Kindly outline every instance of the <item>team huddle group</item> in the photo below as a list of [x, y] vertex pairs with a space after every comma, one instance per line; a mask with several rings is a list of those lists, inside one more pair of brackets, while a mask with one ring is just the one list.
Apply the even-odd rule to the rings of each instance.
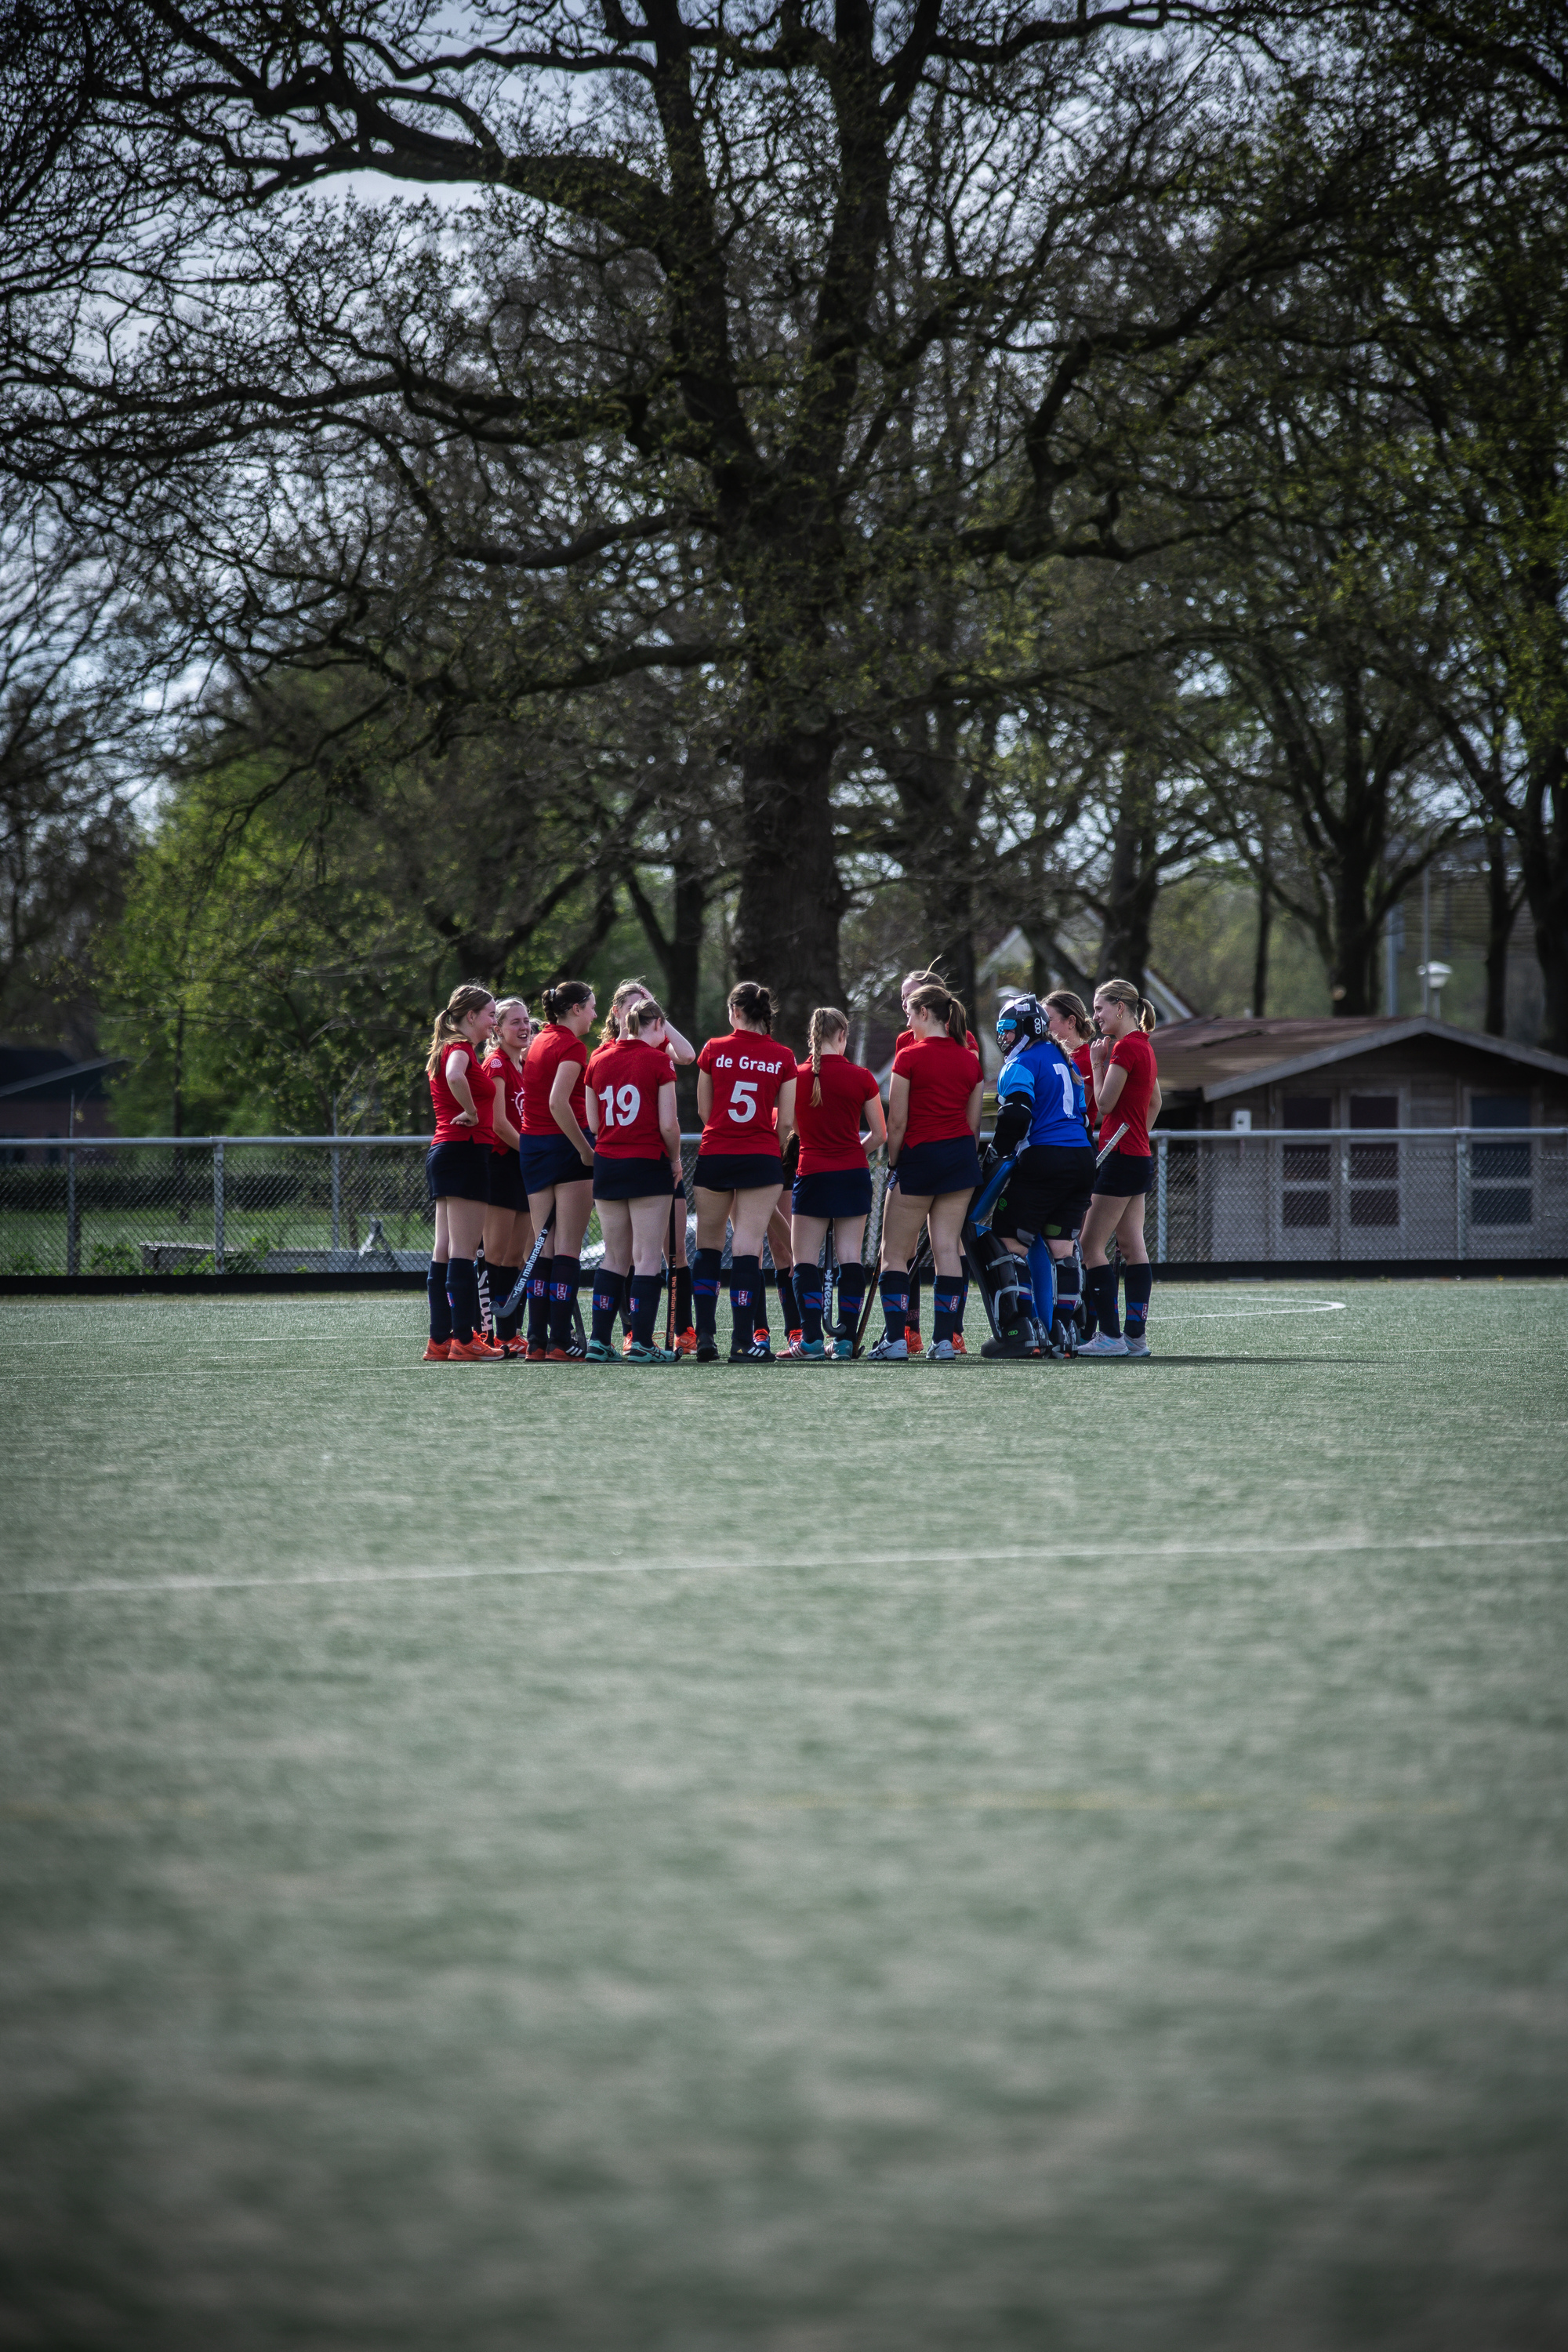
[[[885, 1113], [875, 1075], [848, 1058], [848, 1017], [832, 1006], [812, 1012], [805, 1058], [773, 1041], [771, 992], [756, 982], [740, 982], [727, 1000], [731, 1030], [697, 1049], [675, 1027], [640, 979], [617, 988], [592, 1052], [595, 992], [579, 980], [546, 988], [538, 1024], [524, 1001], [465, 982], [437, 1017], [426, 1066], [437, 1124], [426, 1171], [436, 1213], [426, 1360], [713, 1362], [727, 1234], [731, 1362], [773, 1361], [762, 1260], [765, 1242], [773, 1257], [789, 1358], [823, 1360], [858, 1354], [869, 1301], [861, 1248], [872, 1202], [871, 1157], [885, 1147], [889, 1168], [878, 1284], [886, 1331], [867, 1352], [877, 1362], [962, 1356], [970, 1264], [984, 1285], [992, 1357], [1145, 1354], [1151, 1278], [1142, 1224], [1152, 1166], [1149, 1130], [1161, 1108], [1150, 1007], [1129, 982], [1102, 983], [1090, 1010], [1071, 992], [1015, 998], [997, 1017], [1003, 1054], [994, 1140], [982, 1164], [983, 1068], [963, 1004], [932, 972], [910, 972], [900, 987], [906, 1028], [897, 1040]], [[689, 1265], [675, 1072], [695, 1061], [702, 1131], [692, 1179], [697, 1248]], [[583, 1238], [596, 1207], [604, 1244], [586, 1333], [580, 1319]], [[929, 1253], [935, 1321], [929, 1350], [920, 1332], [919, 1282]], [[1120, 1309], [1113, 1238], [1125, 1283], [1125, 1331]]]

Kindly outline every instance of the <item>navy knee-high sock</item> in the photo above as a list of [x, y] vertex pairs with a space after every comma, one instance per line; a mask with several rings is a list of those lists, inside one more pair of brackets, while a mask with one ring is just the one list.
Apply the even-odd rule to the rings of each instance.
[[474, 1336], [479, 1322], [479, 1300], [476, 1270], [473, 1259], [452, 1257], [447, 1264], [447, 1286], [454, 1336], [461, 1343], [468, 1343]]
[[820, 1343], [823, 1337], [824, 1293], [822, 1272], [818, 1267], [797, 1266], [793, 1285], [800, 1319], [799, 1326], [805, 1341]]
[[933, 1343], [951, 1339], [957, 1328], [959, 1308], [962, 1296], [962, 1285], [958, 1279], [937, 1276], [933, 1283], [934, 1320], [933, 1325]]
[[520, 1268], [498, 1264], [489, 1269], [491, 1309], [495, 1323], [495, 1335], [498, 1340], [515, 1338], [521, 1311], [521, 1303], [504, 1317], [501, 1311], [518, 1279]]
[[1123, 1270], [1126, 1304], [1126, 1328], [1129, 1334], [1142, 1334], [1145, 1328], [1152, 1294], [1152, 1273], [1151, 1265], [1128, 1264]]
[[632, 1310], [634, 1341], [646, 1347], [653, 1344], [655, 1320], [664, 1279], [658, 1274], [644, 1276], [633, 1274], [629, 1278], [627, 1286]]
[[675, 1318], [677, 1332], [683, 1332], [692, 1328], [693, 1307], [691, 1269], [688, 1266], [677, 1266], [673, 1273], [675, 1287]]
[[802, 1328], [795, 1268], [778, 1270], [776, 1280], [782, 1319], [786, 1335]]
[[895, 1271], [884, 1273], [880, 1277], [879, 1289], [888, 1340], [895, 1342], [904, 1339], [911, 1295], [908, 1274]]
[[715, 1337], [722, 1255], [721, 1249], [699, 1247], [692, 1271], [692, 1305], [696, 1329], [700, 1339]]
[[550, 1345], [552, 1349], [566, 1349], [572, 1345], [574, 1338], [574, 1311], [582, 1276], [579, 1256], [557, 1254], [552, 1262], [550, 1295]]
[[627, 1278], [624, 1274], [610, 1272], [601, 1267], [595, 1276], [593, 1289], [591, 1336], [595, 1341], [608, 1345], [613, 1339], [616, 1318], [622, 1306]]
[[430, 1339], [437, 1344], [448, 1342], [453, 1335], [453, 1324], [447, 1287], [447, 1263], [432, 1260], [426, 1278], [426, 1286]]
[[1117, 1290], [1117, 1271], [1115, 1265], [1108, 1265], [1085, 1269], [1085, 1290], [1100, 1330], [1113, 1339], [1121, 1336]]
[[765, 1308], [761, 1304], [763, 1286], [760, 1256], [732, 1257], [730, 1286], [732, 1325], [731, 1349], [740, 1349], [752, 1345], [754, 1331], [763, 1326]]
[[862, 1263], [857, 1261], [841, 1266], [839, 1276], [837, 1332], [842, 1336], [853, 1338], [858, 1328], [863, 1308], [869, 1271]]
[[549, 1340], [550, 1286], [553, 1265], [552, 1257], [543, 1254], [536, 1262], [530, 1280], [528, 1300], [528, 1343], [531, 1348], [547, 1348]]
[[[906, 1327], [919, 1331], [921, 1314], [921, 1277], [912, 1276], [906, 1278]], [[887, 1295], [884, 1285], [883, 1293], [884, 1299]]]

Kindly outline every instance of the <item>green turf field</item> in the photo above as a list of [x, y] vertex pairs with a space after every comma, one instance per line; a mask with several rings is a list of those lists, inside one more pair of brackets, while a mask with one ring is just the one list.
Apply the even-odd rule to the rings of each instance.
[[1304, 2351], [1512, 2352], [1568, 2343], [1568, 1406], [1561, 1285], [1157, 1287], [1151, 1363], [656, 1370], [420, 1366], [422, 1299], [4, 1301], [6, 1430], [0, 1676], [0, 2344], [89, 2351], [984, 2352]]

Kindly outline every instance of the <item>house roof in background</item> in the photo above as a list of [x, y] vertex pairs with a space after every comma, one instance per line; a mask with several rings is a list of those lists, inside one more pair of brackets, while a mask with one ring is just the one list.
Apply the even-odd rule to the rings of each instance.
[[0, 1097], [66, 1100], [73, 1095], [83, 1099], [103, 1095], [105, 1073], [124, 1064], [125, 1056], [107, 1056], [78, 1062], [61, 1048], [0, 1046]]
[[1166, 1024], [1155, 1032], [1154, 1041], [1163, 1087], [1169, 1090], [1196, 1091], [1211, 1102], [1352, 1059], [1372, 1051], [1425, 1037], [1568, 1080], [1568, 1058], [1426, 1017], [1404, 1018], [1325, 1016], [1312, 1017], [1202, 1017]]

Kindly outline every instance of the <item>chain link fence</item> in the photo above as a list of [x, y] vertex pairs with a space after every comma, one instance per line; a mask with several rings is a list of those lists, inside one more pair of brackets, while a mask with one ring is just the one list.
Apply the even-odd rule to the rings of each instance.
[[[0, 1276], [414, 1272], [428, 1265], [434, 1217], [425, 1192], [426, 1137], [66, 1139], [0, 1139]], [[1568, 1129], [1344, 1130], [1158, 1135], [1145, 1234], [1156, 1262], [1200, 1263], [1555, 1257], [1568, 1255]], [[878, 1162], [864, 1255], [874, 1264], [879, 1248], [887, 1176]], [[595, 1215], [584, 1245], [586, 1264], [596, 1263], [601, 1240]], [[699, 1139], [687, 1136], [681, 1148], [689, 1182]]]
[[[423, 1272], [429, 1261], [435, 1216], [425, 1188], [426, 1136], [395, 1137], [248, 1137], [70, 1140], [0, 1138], [0, 1276]], [[879, 1247], [885, 1170], [876, 1170], [868, 1255]], [[596, 1213], [591, 1221], [583, 1253], [585, 1264], [596, 1264], [602, 1244]], [[700, 1139], [681, 1139], [689, 1187]], [[694, 1220], [688, 1213], [688, 1250], [695, 1251]]]

